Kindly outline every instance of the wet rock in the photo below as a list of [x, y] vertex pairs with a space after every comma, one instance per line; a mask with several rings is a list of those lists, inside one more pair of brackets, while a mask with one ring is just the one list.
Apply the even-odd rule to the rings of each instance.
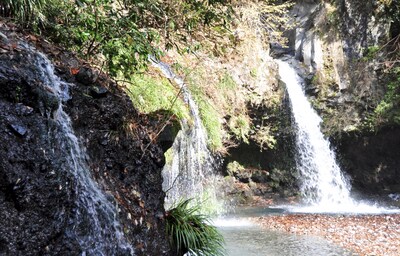
[[8, 37], [4, 34], [0, 32], [0, 42], [2, 42], [4, 44], [8, 44], [9, 42], [9, 41]]
[[398, 193], [392, 193], [388, 195], [388, 197], [395, 201], [400, 201], [400, 194]]
[[34, 110], [32, 107], [26, 106], [20, 103], [18, 103], [16, 107], [16, 112], [17, 110], [18, 115], [22, 116], [26, 116], [32, 114]]
[[95, 98], [101, 98], [106, 96], [108, 92], [109, 92], [107, 88], [100, 86], [92, 86], [90, 89], [90, 95]]
[[295, 50], [288, 47], [280, 45], [282, 44], [275, 43], [271, 43], [270, 46], [271, 52], [271, 56], [275, 58], [279, 58], [282, 59], [286, 58], [283, 56], [288, 55], [293, 55]]
[[400, 181], [398, 178], [400, 175], [400, 127], [387, 127], [376, 133], [360, 133], [358, 130], [354, 131], [349, 131], [333, 141], [334, 145], [338, 150], [339, 159], [344, 169], [352, 178], [353, 187], [365, 193], [371, 193], [375, 194], [384, 193], [400, 193]]
[[78, 73], [77, 75], [76, 73], [76, 81], [85, 85], [93, 85], [97, 80], [99, 76], [99, 74], [95, 71], [94, 70], [87, 67], [81, 67]]
[[104, 146], [108, 145], [109, 142], [107, 138], [104, 138], [100, 140], [100, 144]]
[[320, 90], [319, 90], [317, 86], [314, 86], [310, 84], [309, 83], [307, 87], [306, 85], [305, 91], [308, 96], [317, 96]]
[[27, 128], [21, 125], [17, 124], [10, 124], [10, 128], [11, 128], [13, 132], [19, 136], [23, 137], [25, 136], [27, 132]]
[[263, 170], [256, 170], [252, 173], [251, 178], [251, 180], [257, 183], [267, 183], [269, 180], [269, 173], [267, 171]]

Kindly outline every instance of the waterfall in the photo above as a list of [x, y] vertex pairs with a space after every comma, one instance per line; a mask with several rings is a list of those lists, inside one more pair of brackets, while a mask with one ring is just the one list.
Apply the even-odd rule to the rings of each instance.
[[344, 177], [336, 161], [334, 152], [331, 150], [329, 141], [325, 139], [320, 129], [321, 119], [308, 101], [302, 89], [301, 85], [303, 82], [296, 72], [288, 63], [281, 61], [277, 61], [279, 65], [279, 72], [281, 79], [286, 85], [291, 104], [293, 115], [297, 130], [296, 138], [296, 142], [298, 157], [297, 165], [301, 178], [301, 191], [307, 204], [317, 205], [323, 208], [329, 208], [351, 203], [349, 182]]
[[216, 178], [213, 171], [215, 162], [213, 157], [207, 146], [207, 134], [202, 124], [198, 107], [191, 95], [183, 79], [175, 75], [168, 65], [160, 61], [150, 58], [152, 64], [160, 70], [165, 77], [175, 82], [180, 88], [184, 101], [188, 105], [192, 119], [189, 125], [188, 120], [181, 120], [181, 129], [177, 135], [171, 149], [172, 151], [172, 157], [171, 161], [167, 162], [163, 170], [163, 188], [167, 193], [165, 202], [167, 207], [171, 206], [179, 200], [193, 198], [201, 202], [208, 201], [207, 205], [213, 205], [217, 204], [215, 192], [213, 184]]
[[302, 88], [303, 81], [292, 67], [286, 62], [280, 60], [276, 60], [279, 66], [279, 73], [281, 80], [285, 83], [291, 104], [292, 112], [296, 126], [296, 149], [298, 154], [296, 163], [300, 176], [301, 181], [300, 188], [305, 201], [308, 206], [290, 210], [299, 212], [360, 213], [369, 213], [373, 214], [392, 213], [398, 213], [400, 209], [390, 209], [377, 206], [362, 202], [357, 202], [351, 198], [350, 193], [351, 188], [348, 180], [344, 177], [340, 168], [336, 161], [335, 153], [331, 150], [329, 141], [325, 139], [320, 129], [321, 119], [308, 101]]
[[67, 113], [63, 110], [63, 103], [70, 99], [68, 91], [69, 87], [74, 85], [63, 82], [55, 74], [53, 66], [46, 56], [25, 45], [23, 46], [34, 56], [36, 66], [39, 72], [39, 77], [43, 87], [57, 98], [59, 102], [58, 107], [53, 113], [47, 113], [48, 117], [53, 119], [56, 124], [56, 129], [52, 130], [49, 135], [57, 138], [53, 148], [63, 151], [65, 159], [63, 166], [64, 171], [70, 172], [74, 178], [76, 198], [75, 210], [70, 221], [70, 226], [67, 231], [67, 236], [78, 241], [82, 250], [82, 255], [133, 255], [133, 250], [124, 237], [121, 227], [117, 219], [118, 212], [114, 201], [108, 198], [91, 177], [89, 168], [87, 162], [88, 157], [85, 153], [85, 149], [80, 146], [78, 139], [75, 135], [71, 124], [71, 120]]

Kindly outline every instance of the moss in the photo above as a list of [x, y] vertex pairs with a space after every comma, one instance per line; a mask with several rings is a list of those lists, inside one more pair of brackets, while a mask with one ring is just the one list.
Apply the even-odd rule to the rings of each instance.
[[365, 51], [363, 55], [364, 55], [362, 59], [364, 61], [371, 61], [375, 59], [380, 50], [380, 47], [378, 46], [369, 46]]
[[238, 89], [236, 88], [238, 87], [237, 85], [231, 76], [231, 75], [226, 72], [222, 75], [222, 76], [217, 85], [217, 88], [223, 91], [232, 90]]
[[228, 102], [225, 100], [221, 100], [221, 96], [224, 99], [227, 91], [234, 91], [237, 86], [229, 74], [224, 73], [218, 83], [213, 85], [206, 79], [207, 77], [206, 71], [202, 69], [198, 69], [196, 70], [187, 70], [187, 75], [186, 77], [189, 88], [192, 95], [199, 108], [200, 115], [203, 125], [206, 130], [208, 137], [208, 146], [213, 151], [223, 151], [223, 142], [225, 135], [221, 120], [226, 106], [216, 107], [219, 100], [223, 101], [224, 103]]

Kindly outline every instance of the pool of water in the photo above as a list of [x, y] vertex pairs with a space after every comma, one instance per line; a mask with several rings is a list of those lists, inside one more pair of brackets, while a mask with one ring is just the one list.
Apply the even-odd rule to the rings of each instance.
[[354, 256], [355, 254], [337, 246], [321, 238], [308, 236], [302, 236], [262, 229], [255, 224], [247, 221], [247, 217], [254, 217], [271, 214], [272, 215], [281, 214], [285, 211], [281, 209], [257, 208], [242, 209], [233, 214], [223, 218], [215, 220], [214, 224], [225, 238], [225, 246], [228, 256], [307, 256]]

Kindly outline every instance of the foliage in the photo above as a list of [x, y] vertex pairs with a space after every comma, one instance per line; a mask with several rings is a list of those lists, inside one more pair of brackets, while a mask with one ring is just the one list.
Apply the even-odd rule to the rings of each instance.
[[247, 115], [241, 114], [237, 114], [239, 115], [232, 116], [229, 121], [228, 124], [230, 130], [236, 138], [248, 144], [249, 142], [248, 137], [250, 130], [250, 121]]
[[180, 202], [172, 209], [167, 212], [166, 223], [166, 229], [167, 235], [170, 239], [170, 242], [173, 248], [177, 249], [177, 255], [184, 255], [187, 251], [196, 255], [213, 256], [224, 255], [223, 238], [218, 232], [216, 228], [210, 224], [209, 218], [199, 213], [200, 208], [199, 205], [194, 206], [190, 206], [191, 198]]
[[[190, 52], [197, 49], [203, 37], [206, 32], [208, 37], [217, 37], [228, 32], [228, 24], [232, 17], [233, 11], [227, 1], [221, 0], [202, 0], [196, 1], [192, 0], [176, 1], [143, 1], [143, 10], [139, 7], [137, 12], [139, 19], [136, 21], [143, 27], [150, 25], [162, 32], [165, 49], [176, 48], [181, 52]], [[124, 1], [133, 4], [138, 1], [128, 0]]]
[[[156, 48], [152, 46], [152, 42], [156, 42], [158, 38], [158, 33], [150, 28], [140, 28], [135, 21], [135, 15], [131, 14], [131, 7], [123, 6], [120, 1], [102, 0], [85, 0], [80, 1], [54, 1], [54, 4], [48, 7], [47, 11], [49, 23], [45, 31], [51, 39], [62, 44], [79, 53], [84, 57], [91, 58], [104, 63], [99, 63], [109, 71], [112, 76], [122, 76], [127, 78], [133, 73], [144, 70], [146, 66], [148, 55], [153, 55], [158, 56], [159, 52]], [[60, 15], [60, 10], [62, 10], [63, 15]]]
[[274, 149], [277, 143], [276, 139], [275, 138], [272, 134], [271, 129], [269, 126], [262, 126], [257, 132], [255, 138], [256, 142], [259, 144], [261, 149], [267, 148]]
[[229, 175], [232, 176], [236, 173], [240, 173], [244, 171], [245, 171], [245, 167], [238, 162], [237, 161], [233, 161], [228, 163], [226, 168]]
[[144, 70], [146, 66], [148, 55], [160, 56], [160, 51], [157, 45], [161, 40], [167, 49], [176, 48], [182, 52], [191, 52], [200, 46], [204, 33], [213, 38], [221, 37], [229, 32], [228, 27], [232, 14], [232, 8], [224, 0], [205, 0], [197, 1], [191, 0], [177, 1], [155, 0], [66, 0], [62, 1], [54, 0], [1, 0], [0, 7], [3, 16], [15, 17], [19, 23], [40, 30], [54, 41], [68, 47], [77, 52], [83, 57], [93, 60], [107, 69], [113, 76], [122, 75], [127, 78], [133, 73]]
[[0, 14], [3, 16], [15, 17], [22, 25], [26, 26], [45, 22], [45, 15], [43, 14], [43, 10], [45, 6], [50, 1], [46, 0], [0, 0]]
[[189, 119], [190, 116], [187, 108], [184, 103], [179, 96], [179, 90], [174, 87], [167, 79], [155, 79], [148, 75], [140, 74], [136, 74], [131, 77], [131, 81], [128, 86], [127, 90], [129, 94], [135, 107], [140, 111], [144, 113], [150, 113], [161, 109], [169, 110], [174, 114], [180, 119]]
[[391, 70], [392, 79], [387, 85], [387, 90], [385, 95], [382, 101], [378, 104], [373, 113], [369, 118], [367, 122], [369, 128], [373, 130], [383, 125], [394, 124], [400, 124], [400, 67]]
[[222, 75], [222, 77], [217, 85], [218, 88], [224, 91], [231, 90], [236, 90], [238, 86], [237, 85], [231, 76], [226, 72]]
[[250, 1], [246, 3], [248, 7], [243, 9], [242, 16], [242, 21], [246, 23], [249, 27], [254, 29], [258, 33], [264, 36], [266, 42], [274, 43], [278, 43], [284, 45], [287, 43], [287, 39], [282, 35], [283, 31], [293, 28], [294, 24], [290, 20], [289, 14], [289, 10], [295, 3], [291, 1], [284, 1], [283, 3], [280, 1], [268, 0], [266, 1]]

